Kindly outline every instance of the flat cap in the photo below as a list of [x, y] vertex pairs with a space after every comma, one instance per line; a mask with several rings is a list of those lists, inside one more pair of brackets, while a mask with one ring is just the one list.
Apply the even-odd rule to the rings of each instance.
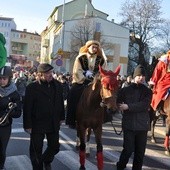
[[47, 63], [42, 63], [41, 65], [40, 63], [37, 69], [38, 72], [41, 73], [45, 73], [53, 69], [53, 66]]

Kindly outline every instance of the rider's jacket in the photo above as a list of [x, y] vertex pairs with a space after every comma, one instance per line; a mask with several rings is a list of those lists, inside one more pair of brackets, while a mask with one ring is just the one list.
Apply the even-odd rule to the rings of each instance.
[[85, 76], [87, 70], [93, 73], [93, 76], [97, 73], [99, 68], [97, 67], [100, 65], [105, 68], [106, 64], [106, 62], [103, 57], [95, 55], [89, 55], [86, 53], [82, 53], [78, 55], [75, 60], [73, 68], [73, 79], [72, 83], [84, 84], [82, 83], [84, 82], [86, 78], [86, 74]]

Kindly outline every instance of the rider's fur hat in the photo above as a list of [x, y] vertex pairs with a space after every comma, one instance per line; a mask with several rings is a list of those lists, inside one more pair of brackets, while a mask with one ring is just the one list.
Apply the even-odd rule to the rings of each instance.
[[45, 73], [53, 69], [53, 66], [47, 63], [42, 63], [41, 65], [40, 63], [37, 69], [38, 72], [41, 73]]
[[93, 44], [98, 45], [96, 46], [100, 46], [100, 43], [98, 41], [94, 40], [91, 40], [87, 41], [85, 45], [87, 46], [85, 47], [88, 47], [92, 45]]
[[88, 47], [89, 47], [93, 44], [97, 45], [99, 48], [100, 50], [100, 43], [98, 41], [94, 40], [91, 40], [87, 41], [85, 45], [81, 47], [79, 53], [84, 53], [88, 51]]
[[142, 65], [138, 65], [135, 69], [134, 71], [133, 78], [135, 78], [137, 76], [142, 76], [140, 75], [145, 76], [145, 70], [143, 66]]

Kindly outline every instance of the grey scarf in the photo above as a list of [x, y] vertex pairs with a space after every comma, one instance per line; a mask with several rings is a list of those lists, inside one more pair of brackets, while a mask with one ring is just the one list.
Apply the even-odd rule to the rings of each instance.
[[7, 96], [17, 90], [17, 88], [14, 82], [11, 82], [9, 86], [5, 87], [0, 87], [0, 96], [3, 97]]

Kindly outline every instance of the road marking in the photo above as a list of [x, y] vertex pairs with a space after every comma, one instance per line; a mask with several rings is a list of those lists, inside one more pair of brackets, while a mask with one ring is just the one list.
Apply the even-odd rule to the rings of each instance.
[[13, 128], [11, 133], [21, 133], [25, 132], [23, 128]]
[[[60, 151], [56, 156], [57, 159], [64, 164], [66, 163], [66, 166], [70, 167], [71, 163], [69, 162], [73, 162], [76, 164], [74, 165], [73, 165], [72, 169], [77, 169], [79, 166], [79, 157], [77, 153], [73, 151], [73, 147], [75, 147], [76, 143], [75, 141], [74, 141], [64, 133], [61, 131], [59, 131], [60, 137], [60, 144], [67, 150], [65, 151]], [[145, 154], [152, 159], [165, 165], [168, 167], [170, 166], [169, 161], [169, 157], [168, 157], [153, 150], [147, 148]], [[104, 146], [103, 149], [104, 149], [103, 153], [105, 158], [106, 158], [111, 161], [115, 166], [117, 164], [115, 163], [119, 160], [120, 154], [120, 152], [114, 151], [112, 148]], [[95, 170], [96, 166], [97, 165], [92, 164], [90, 161], [86, 160], [86, 168], [88, 168], [88, 167], [93, 170], [93, 167]], [[25, 132], [23, 128], [14, 128], [16, 129], [12, 129], [12, 133], [21, 133]], [[133, 160], [130, 158], [126, 170], [131, 169]], [[145, 170], [145, 169], [148, 170], [154, 169], [144, 165], [143, 168]], [[93, 151], [96, 152], [96, 147], [92, 147]], [[25, 138], [25, 140], [28, 140], [28, 138]], [[97, 145], [93, 144], [91, 145], [95, 146]], [[15, 158], [13, 157], [9, 157], [13, 159]], [[66, 159], [62, 159], [65, 157], [66, 157]], [[10, 167], [9, 166], [9, 170], [11, 170], [10, 169]], [[11, 169], [12, 170], [16, 170], [15, 169]], [[21, 170], [20, 169], [16, 169], [17, 170]], [[18, 158], [21, 159], [21, 157]], [[46, 139], [45, 140], [46, 142]], [[23, 167], [22, 169], [23, 170]]]
[[6, 158], [5, 167], [7, 170], [32, 170], [32, 168], [30, 160], [26, 155], [19, 155], [17, 156], [11, 156]]
[[[55, 157], [56, 158], [66, 166], [70, 169], [72, 170], [76, 170], [79, 169], [80, 165], [79, 160], [79, 155], [73, 151], [62, 151], [58, 153]], [[86, 170], [97, 170], [97, 169], [96, 165], [95, 165], [89, 161], [87, 159], [85, 163]]]

